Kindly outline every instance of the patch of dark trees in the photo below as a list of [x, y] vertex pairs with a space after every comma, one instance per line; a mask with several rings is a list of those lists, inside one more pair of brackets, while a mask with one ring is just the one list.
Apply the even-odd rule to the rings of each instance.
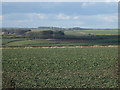
[[26, 33], [25, 37], [27, 38], [34, 39], [63, 39], [65, 35], [63, 31], [54, 31], [48, 30], [46, 31], [32, 32], [30, 32]]

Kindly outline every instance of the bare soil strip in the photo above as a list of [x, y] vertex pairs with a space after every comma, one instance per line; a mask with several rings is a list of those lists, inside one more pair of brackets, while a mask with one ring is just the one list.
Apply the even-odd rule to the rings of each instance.
[[37, 46], [23, 47], [24, 46], [18, 47], [20, 46], [16, 47], [18, 46], [14, 47], [4, 47], [0, 48], [1, 49], [12, 49], [25, 48], [23, 49], [30, 48], [76, 48], [89, 47], [120, 47], [120, 45], [84, 45], [80, 46]]

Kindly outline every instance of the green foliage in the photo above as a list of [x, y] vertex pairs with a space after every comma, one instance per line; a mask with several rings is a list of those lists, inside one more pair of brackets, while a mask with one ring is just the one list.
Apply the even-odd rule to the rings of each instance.
[[64, 32], [60, 31], [54, 31], [48, 30], [46, 31], [42, 31], [32, 32], [28, 32], [26, 35], [27, 38], [35, 38], [33, 39], [37, 38], [48, 39], [55, 38], [53, 39], [63, 38], [64, 36]]
[[17, 88], [117, 88], [118, 86], [118, 77], [117, 73], [118, 65], [118, 48], [116, 47], [85, 47], [81, 48], [29, 48], [7, 49], [3, 49], [3, 56], [2, 60], [3, 72], [3, 88], [12, 87], [9, 84], [11, 80], [15, 82]]

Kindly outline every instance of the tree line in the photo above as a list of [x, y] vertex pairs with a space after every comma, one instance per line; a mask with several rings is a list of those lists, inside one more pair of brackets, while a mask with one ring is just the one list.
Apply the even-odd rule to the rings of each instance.
[[2, 33], [3, 38], [23, 38], [38, 39], [38, 38], [45, 39], [53, 39], [51, 38], [56, 39], [60, 39], [64, 38], [65, 35], [63, 31], [54, 31], [50, 30], [42, 31], [34, 31], [27, 29], [17, 29], [13, 30], [15, 29], [11, 30], [4, 29], [3, 31], [2, 29], [3, 35]]

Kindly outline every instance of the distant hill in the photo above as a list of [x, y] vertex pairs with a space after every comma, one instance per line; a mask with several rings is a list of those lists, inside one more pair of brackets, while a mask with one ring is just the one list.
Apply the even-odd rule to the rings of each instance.
[[0, 28], [1, 29], [3, 30], [1, 31], [6, 30], [17, 30], [15, 29], [20, 30], [22, 30], [35, 29], [48, 30], [53, 30], [58, 31], [63, 30], [61, 31], [71, 30], [69, 31], [76, 30], [120, 30], [120, 29], [111, 29], [107, 28], [103, 29], [95, 28], [87, 28], [75, 27], [69, 28], [55, 27], [45, 27], [31, 28], [16, 28], [18, 27], [14, 28], [7, 28], [3, 27], [5, 28]]
[[104, 29], [92, 28], [84, 28], [78, 27], [66, 28], [54, 27], [38, 27], [38, 29], [45, 29], [58, 30], [119, 30], [117, 29], [107, 29], [109, 28]]

